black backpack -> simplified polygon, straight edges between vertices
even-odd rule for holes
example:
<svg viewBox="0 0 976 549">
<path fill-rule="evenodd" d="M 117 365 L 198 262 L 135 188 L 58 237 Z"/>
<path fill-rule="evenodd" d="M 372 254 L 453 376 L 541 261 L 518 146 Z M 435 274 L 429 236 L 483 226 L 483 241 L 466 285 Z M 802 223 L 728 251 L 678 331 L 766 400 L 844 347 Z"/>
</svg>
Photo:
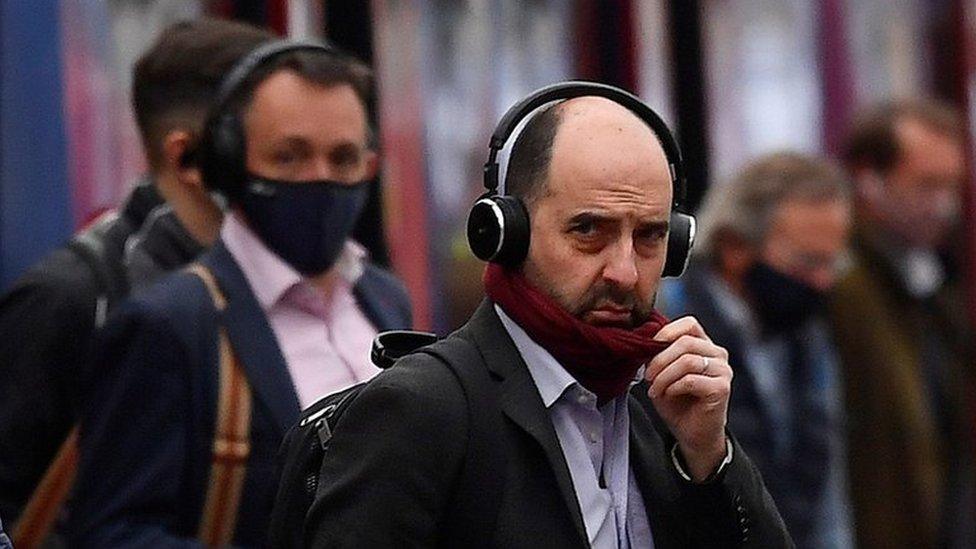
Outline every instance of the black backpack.
<svg viewBox="0 0 976 549">
<path fill-rule="evenodd" d="M 481 354 L 470 342 L 456 334 L 440 340 L 432 333 L 409 331 L 392 331 L 379 334 L 374 340 L 371 355 L 372 362 L 383 370 L 392 366 L 402 357 L 417 352 L 427 354 L 449 366 L 458 379 L 467 398 L 469 407 L 479 412 L 470 414 L 472 431 L 483 436 L 474 436 L 470 454 L 481 458 L 465 460 L 454 511 L 466 517 L 478 517 L 479 526 L 462 533 L 463 537 L 482 543 L 492 538 L 500 497 L 497 489 L 500 471 L 504 463 L 493 441 L 497 415 L 489 412 L 499 404 L 487 393 L 491 382 Z M 275 548 L 303 547 L 305 518 L 314 500 L 319 484 L 328 479 L 320 479 L 321 464 L 333 432 L 341 426 L 341 417 L 369 381 L 322 398 L 301 413 L 299 420 L 285 435 L 278 454 L 279 486 L 270 520 L 268 546 Z"/>
</svg>

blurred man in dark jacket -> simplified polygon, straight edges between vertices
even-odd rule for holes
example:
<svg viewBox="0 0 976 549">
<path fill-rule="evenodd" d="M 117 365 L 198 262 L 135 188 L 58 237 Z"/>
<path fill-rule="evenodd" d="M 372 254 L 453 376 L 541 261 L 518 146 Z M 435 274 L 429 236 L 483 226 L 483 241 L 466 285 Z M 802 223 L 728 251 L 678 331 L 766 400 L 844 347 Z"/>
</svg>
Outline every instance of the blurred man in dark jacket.
<svg viewBox="0 0 976 549">
<path fill-rule="evenodd" d="M 77 420 L 71 402 L 77 398 L 85 358 L 93 330 L 103 322 L 109 309 L 132 289 L 146 284 L 162 273 L 184 265 L 215 239 L 223 215 L 201 184 L 193 153 L 208 108 L 226 71 L 247 51 L 272 36 L 251 26 L 216 20 L 202 20 L 171 25 L 135 66 L 132 93 L 133 105 L 150 170 L 119 211 L 107 214 L 35 266 L 0 299 L 0 399 L 0 514 L 16 527 L 23 508 Z M 67 462 L 72 452 L 65 446 Z"/>
</svg>

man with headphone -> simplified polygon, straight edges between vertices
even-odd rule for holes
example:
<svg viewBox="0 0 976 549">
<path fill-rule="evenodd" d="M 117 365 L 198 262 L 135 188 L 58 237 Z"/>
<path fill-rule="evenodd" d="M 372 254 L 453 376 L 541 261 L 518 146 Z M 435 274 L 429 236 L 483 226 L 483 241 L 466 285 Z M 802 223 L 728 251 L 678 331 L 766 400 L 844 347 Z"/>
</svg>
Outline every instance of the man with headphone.
<svg viewBox="0 0 976 549">
<path fill-rule="evenodd" d="M 94 357 L 99 379 L 85 415 L 80 439 L 82 456 L 71 527 L 72 542 L 80 547 L 163 546 L 188 544 L 262 546 L 277 484 L 276 455 L 284 432 L 297 420 L 301 409 L 324 395 L 369 378 L 378 370 L 369 361 L 370 342 L 379 330 L 410 327 L 410 306 L 402 286 L 392 275 L 369 264 L 361 247 L 349 238 L 376 167 L 367 114 L 370 72 L 363 64 L 328 46 L 276 41 L 255 49 L 227 74 L 205 126 L 198 157 L 205 184 L 228 197 L 229 207 L 217 243 L 194 264 L 127 302 L 107 324 Z"/>
<path fill-rule="evenodd" d="M 678 148 L 661 119 L 633 95 L 601 84 L 570 82 L 543 88 L 510 109 L 495 131 L 485 172 L 488 191 L 473 207 L 467 228 L 473 253 L 490 262 L 484 275 L 487 298 L 463 328 L 438 345 L 455 350 L 451 354 L 421 353 L 405 357 L 366 386 L 346 410 L 326 446 L 316 497 L 306 520 L 306 543 L 318 547 L 444 546 L 449 547 L 783 547 L 793 545 L 756 469 L 725 429 L 732 374 L 726 350 L 714 344 L 691 316 L 670 322 L 654 310 L 654 295 L 662 275 L 676 276 L 682 272 L 694 231 L 694 219 L 676 210 L 685 187 Z M 528 122 L 512 148 L 505 195 L 499 195 L 496 156 L 518 123 L 543 106 Z"/>
<path fill-rule="evenodd" d="M 118 303 L 131 292 L 149 285 L 166 272 L 185 266 L 216 239 L 223 213 L 202 185 L 198 168 L 183 161 L 188 150 L 195 149 L 208 110 L 226 73 L 255 46 L 269 40 L 272 34 L 249 25 L 212 18 L 178 22 L 161 30 L 157 39 L 133 66 L 131 96 L 148 168 L 144 177 L 117 211 L 107 212 L 29 270 L 0 299 L 0 448 L 0 513 L 18 546 L 39 543 L 54 526 L 61 506 L 56 502 L 67 494 L 74 465 L 77 416 L 76 403 L 81 397 L 87 354 L 95 332 Z"/>
</svg>

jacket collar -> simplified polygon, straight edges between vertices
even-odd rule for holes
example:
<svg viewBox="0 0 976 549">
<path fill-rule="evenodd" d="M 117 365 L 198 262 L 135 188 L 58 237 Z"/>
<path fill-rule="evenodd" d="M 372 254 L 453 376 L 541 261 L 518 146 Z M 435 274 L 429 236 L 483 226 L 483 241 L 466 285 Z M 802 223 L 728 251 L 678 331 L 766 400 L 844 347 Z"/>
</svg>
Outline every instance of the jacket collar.
<svg viewBox="0 0 976 549">
<path fill-rule="evenodd" d="M 391 275 L 365 261 L 362 274 L 353 288 L 353 294 L 358 305 L 366 317 L 378 331 L 401 329 L 410 326 L 409 309 L 405 312 L 405 303 L 409 303 L 406 297 L 402 294 L 397 282 L 393 280 Z"/>
<path fill-rule="evenodd" d="M 132 226 L 134 230 L 142 226 L 150 212 L 160 205 L 164 204 L 164 201 L 156 189 L 154 181 L 150 175 L 146 175 L 139 181 L 129 195 L 121 209 L 121 216 Z"/>
<path fill-rule="evenodd" d="M 576 496 L 571 476 L 551 420 L 525 363 L 497 315 L 491 302 L 484 300 L 461 332 L 480 348 L 490 373 L 501 380 L 500 405 L 503 413 L 538 443 L 544 451 L 555 475 L 558 487 L 575 525 L 580 540 L 584 545 L 588 544 L 585 526 Z"/>
<path fill-rule="evenodd" d="M 179 220 L 169 204 L 160 204 L 147 215 L 138 231 L 127 240 L 125 253 L 127 262 L 131 263 L 133 257 L 139 254 L 145 254 L 155 267 L 164 272 L 173 270 L 187 264 L 202 253 L 206 248 L 195 240 Z"/>
</svg>

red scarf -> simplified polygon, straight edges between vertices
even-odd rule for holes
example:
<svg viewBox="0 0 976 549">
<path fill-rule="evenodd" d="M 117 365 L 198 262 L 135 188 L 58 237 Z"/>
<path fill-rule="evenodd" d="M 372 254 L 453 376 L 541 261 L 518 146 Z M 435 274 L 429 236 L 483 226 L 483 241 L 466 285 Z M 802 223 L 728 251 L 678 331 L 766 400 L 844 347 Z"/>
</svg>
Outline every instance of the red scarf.
<svg viewBox="0 0 976 549">
<path fill-rule="evenodd" d="M 614 327 L 599 327 L 588 324 L 572 316 L 550 297 L 530 284 L 521 273 L 508 270 L 490 263 L 485 271 L 484 282 L 487 295 L 495 303 L 525 331 L 531 339 L 543 347 L 583 386 L 597 395 L 600 404 L 626 393 L 638 369 L 667 347 L 668 343 L 652 340 L 658 331 L 669 321 L 655 310 L 650 320 L 633 330 Z"/>
</svg>

